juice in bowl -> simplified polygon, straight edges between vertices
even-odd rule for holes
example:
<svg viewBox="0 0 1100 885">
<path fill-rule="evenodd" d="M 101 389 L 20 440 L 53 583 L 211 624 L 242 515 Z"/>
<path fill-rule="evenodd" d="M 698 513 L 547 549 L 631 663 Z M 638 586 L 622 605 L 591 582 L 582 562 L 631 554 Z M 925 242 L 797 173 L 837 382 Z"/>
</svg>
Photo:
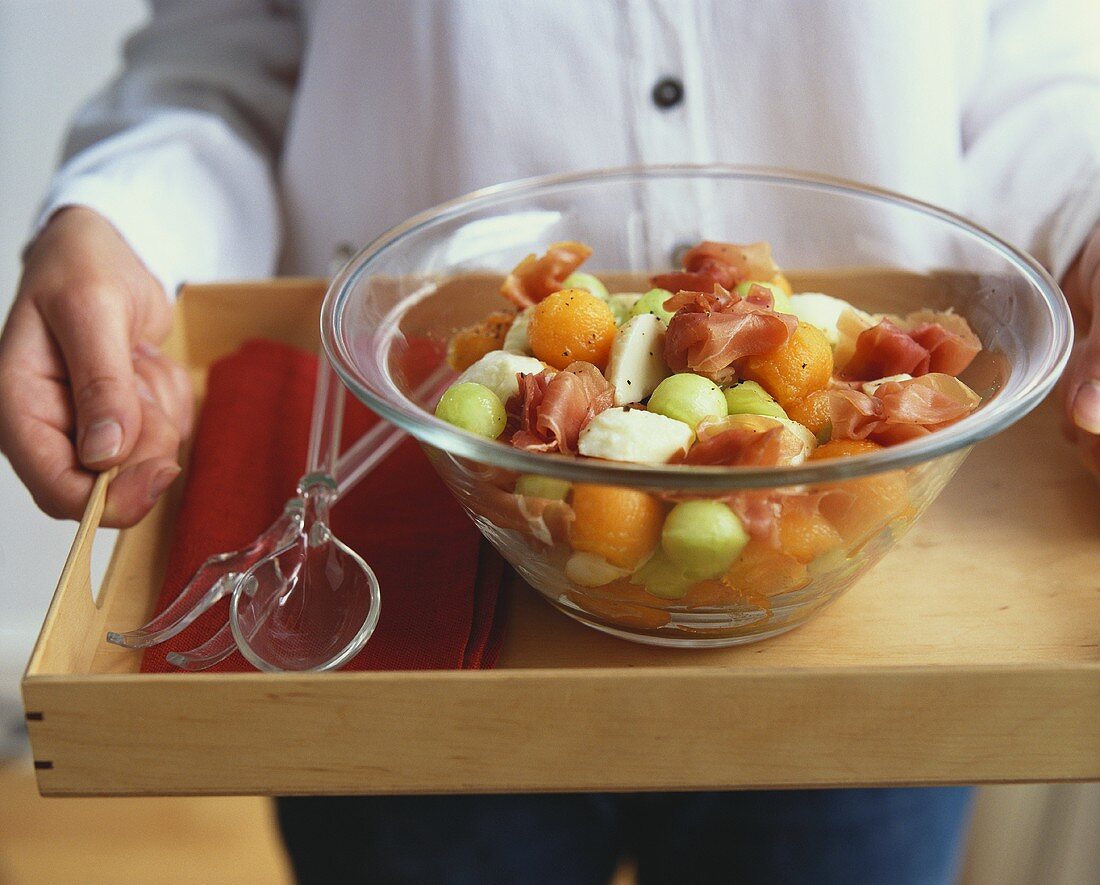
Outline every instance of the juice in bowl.
<svg viewBox="0 0 1100 885">
<path fill-rule="evenodd" d="M 791 630 L 838 596 L 889 550 L 945 486 L 973 444 L 1021 418 L 1049 392 L 1068 355 L 1071 325 L 1064 299 L 1034 261 L 950 213 L 863 186 L 777 171 L 728 167 L 653 167 L 537 179 L 488 189 L 418 216 L 369 245 L 335 280 L 323 308 L 322 334 L 336 370 L 359 399 L 419 439 L 440 475 L 484 534 L 534 589 L 561 611 L 597 629 L 645 643 L 679 646 L 732 645 Z M 448 381 L 442 397 L 423 381 L 433 374 Z"/>
</svg>

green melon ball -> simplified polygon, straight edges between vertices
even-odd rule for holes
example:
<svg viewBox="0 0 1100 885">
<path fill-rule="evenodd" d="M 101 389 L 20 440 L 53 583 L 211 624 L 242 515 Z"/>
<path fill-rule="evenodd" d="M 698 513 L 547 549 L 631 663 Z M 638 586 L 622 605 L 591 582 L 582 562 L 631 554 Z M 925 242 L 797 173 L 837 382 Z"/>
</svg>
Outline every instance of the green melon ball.
<svg viewBox="0 0 1100 885">
<path fill-rule="evenodd" d="M 767 416 L 784 419 L 788 418 L 787 413 L 761 385 L 754 381 L 742 381 L 724 391 L 729 415 L 743 414 Z"/>
<path fill-rule="evenodd" d="M 794 311 L 790 299 L 785 290 L 774 283 L 755 281 L 746 281 L 736 286 L 735 293 L 743 298 L 747 296 L 752 286 L 759 286 L 771 292 L 773 296 L 773 309 L 778 313 L 794 314 Z"/>
<path fill-rule="evenodd" d="M 633 317 L 632 310 L 641 297 L 638 293 L 617 293 L 611 295 L 608 299 L 608 306 L 610 307 L 615 318 L 616 325 L 620 326 Z"/>
<path fill-rule="evenodd" d="M 740 520 L 724 502 L 713 500 L 692 500 L 677 504 L 666 517 L 662 531 L 661 546 L 671 561 L 683 568 L 686 574 L 698 580 L 718 577 L 726 571 L 748 542 L 749 537 Z"/>
<path fill-rule="evenodd" d="M 686 575 L 684 569 L 670 560 L 659 548 L 645 564 L 636 570 L 630 579 L 630 583 L 644 588 L 649 594 L 664 599 L 673 600 L 685 597 L 694 581 Z"/>
<path fill-rule="evenodd" d="M 591 274 L 580 272 L 574 272 L 565 279 L 562 284 L 563 289 L 578 288 L 586 290 L 592 294 L 606 301 L 610 297 L 607 288 L 598 278 Z"/>
<path fill-rule="evenodd" d="M 516 495 L 552 500 L 565 500 L 571 488 L 570 482 L 551 477 L 536 475 L 523 475 L 518 478 L 514 491 Z"/>
<path fill-rule="evenodd" d="M 449 387 L 440 400 L 435 411 L 437 417 L 462 429 L 480 436 L 496 439 L 504 430 L 507 420 L 505 408 L 498 396 L 486 386 L 473 382 L 463 382 Z"/>
<path fill-rule="evenodd" d="M 678 373 L 663 379 L 653 392 L 647 404 L 648 410 L 685 423 L 694 428 L 705 418 L 722 418 L 728 414 L 727 402 L 722 390 L 708 378 L 691 373 Z"/>
<path fill-rule="evenodd" d="M 664 308 L 665 301 L 672 297 L 672 293 L 667 290 L 659 288 L 654 288 L 643 294 L 632 309 L 631 316 L 637 316 L 648 313 L 656 315 L 667 325 L 674 314 Z"/>
</svg>

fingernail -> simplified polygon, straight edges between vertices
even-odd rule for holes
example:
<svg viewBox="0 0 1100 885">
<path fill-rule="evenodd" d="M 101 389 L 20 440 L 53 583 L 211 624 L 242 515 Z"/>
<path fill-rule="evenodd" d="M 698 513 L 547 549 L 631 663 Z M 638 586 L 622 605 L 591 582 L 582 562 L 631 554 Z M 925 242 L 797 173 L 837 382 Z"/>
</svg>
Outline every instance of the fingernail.
<svg viewBox="0 0 1100 885">
<path fill-rule="evenodd" d="M 1090 434 L 1100 434 L 1100 381 L 1088 381 L 1080 387 L 1074 399 L 1072 413 L 1074 422 L 1078 428 Z"/>
<path fill-rule="evenodd" d="M 117 455 L 121 448 L 122 442 L 122 429 L 119 423 L 111 418 L 91 424 L 85 431 L 80 449 L 81 460 L 86 463 L 93 463 L 112 458 Z"/>
<path fill-rule="evenodd" d="M 139 340 L 134 347 L 134 355 L 144 357 L 155 357 L 160 355 L 161 351 L 154 345 L 146 341 Z"/>
<path fill-rule="evenodd" d="M 154 500 L 158 499 L 163 492 L 168 488 L 181 472 L 180 466 L 173 466 L 164 469 L 157 473 L 150 484 L 149 491 L 150 498 Z"/>
</svg>

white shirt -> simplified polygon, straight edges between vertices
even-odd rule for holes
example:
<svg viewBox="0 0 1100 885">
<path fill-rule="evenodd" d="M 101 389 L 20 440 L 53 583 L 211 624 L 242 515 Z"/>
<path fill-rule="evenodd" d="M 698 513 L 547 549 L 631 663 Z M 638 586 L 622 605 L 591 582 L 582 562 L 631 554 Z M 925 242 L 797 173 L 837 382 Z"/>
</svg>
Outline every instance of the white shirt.
<svg viewBox="0 0 1100 885">
<path fill-rule="evenodd" d="M 543 173 L 642 163 L 731 162 L 804 169 L 872 183 L 959 211 L 1031 252 L 1059 277 L 1100 215 L 1100 3 L 1071 0 L 768 0 L 475 0 L 316 0 L 295 4 L 242 0 L 161 0 L 148 27 L 127 42 L 125 72 L 80 114 L 38 224 L 63 205 L 88 205 L 112 221 L 170 293 L 183 281 L 262 277 L 275 272 L 324 274 L 338 248 L 357 247 L 414 212 L 486 184 Z M 683 84 L 682 101 L 664 109 L 653 100 L 654 84 L 670 76 Z"/>
</svg>

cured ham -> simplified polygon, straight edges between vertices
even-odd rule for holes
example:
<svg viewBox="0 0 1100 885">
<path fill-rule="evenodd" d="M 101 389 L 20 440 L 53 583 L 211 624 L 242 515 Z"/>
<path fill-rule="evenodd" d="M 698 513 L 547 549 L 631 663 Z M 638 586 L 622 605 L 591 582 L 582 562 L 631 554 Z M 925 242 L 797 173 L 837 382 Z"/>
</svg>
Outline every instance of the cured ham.
<svg viewBox="0 0 1100 885">
<path fill-rule="evenodd" d="M 929 372 L 957 375 L 964 371 L 982 349 L 980 340 L 963 317 L 953 313 L 918 312 L 907 316 L 910 337 L 929 351 Z"/>
<path fill-rule="evenodd" d="M 735 296 L 717 284 L 711 293 L 682 291 L 665 302 L 666 309 L 675 311 L 667 329 L 664 352 L 666 363 L 673 372 L 693 371 L 718 383 L 727 383 L 736 375 L 732 364 L 741 357 L 766 353 L 784 344 L 797 327 L 797 318 L 788 314 L 778 314 L 768 306 Z"/>
<path fill-rule="evenodd" d="M 731 508 L 741 521 L 749 537 L 777 550 L 780 546 L 779 531 L 779 522 L 781 511 L 781 505 L 778 497 L 774 492 L 753 490 L 736 493 L 727 502 Z"/>
<path fill-rule="evenodd" d="M 719 419 L 704 420 L 697 428 L 697 440 L 681 462 L 689 465 L 768 467 L 795 463 L 804 455 L 805 443 L 794 433 L 775 419 L 766 416 L 739 414 Z"/>
<path fill-rule="evenodd" d="M 858 330 L 850 356 L 838 346 L 837 359 L 844 379 L 867 381 L 896 374 L 922 375 L 930 373 L 957 375 L 966 369 L 981 349 L 981 343 L 964 318 L 955 314 L 924 311 L 911 314 L 899 322 L 884 318 L 876 325 Z M 841 327 L 841 334 L 850 337 L 859 328 L 850 317 L 845 317 L 849 322 Z"/>
<path fill-rule="evenodd" d="M 498 527 L 522 532 L 531 536 L 546 546 L 568 542 L 574 511 L 565 501 L 540 498 L 515 494 L 492 486 L 486 486 L 467 502 L 471 509 Z"/>
<path fill-rule="evenodd" d="M 772 256 L 769 244 L 762 242 L 744 245 L 709 241 L 705 241 L 685 252 L 682 261 L 683 271 L 658 275 L 652 278 L 653 285 L 673 292 L 682 291 L 710 291 L 715 285 L 730 289 L 747 280 L 769 281 L 780 272 Z"/>
<path fill-rule="evenodd" d="M 591 248 L 579 242 L 566 241 L 552 244 L 542 256 L 538 257 L 533 253 L 524 258 L 506 278 L 501 288 L 501 295 L 520 309 L 534 305 L 551 294 L 562 289 L 564 280 L 578 268 L 591 254 Z"/>
<path fill-rule="evenodd" d="M 951 424 L 971 413 L 980 402 L 980 397 L 962 382 L 950 375 L 931 373 L 906 381 L 888 381 L 878 386 L 872 394 L 849 388 L 835 388 L 828 391 L 833 439 L 869 439 L 883 445 L 893 445 L 926 435 Z"/>
<path fill-rule="evenodd" d="M 536 375 L 519 375 L 519 393 L 509 403 L 509 411 L 517 416 L 518 428 L 511 438 L 512 446 L 532 451 L 575 453 L 580 432 L 593 417 L 613 405 L 613 388 L 595 365 L 577 360 L 558 373 L 548 369 Z"/>
<path fill-rule="evenodd" d="M 766 430 L 757 430 L 746 427 L 732 427 L 720 429 L 704 438 L 702 434 L 686 455 L 682 463 L 699 466 L 776 466 L 781 458 L 781 437 L 784 429 L 777 426 Z"/>
<path fill-rule="evenodd" d="M 841 373 L 845 379 L 867 381 L 892 375 L 907 374 L 914 376 L 927 374 L 929 365 L 929 351 L 889 319 L 883 319 L 876 325 L 860 333 L 856 341 L 854 354 L 842 368 Z"/>
</svg>

